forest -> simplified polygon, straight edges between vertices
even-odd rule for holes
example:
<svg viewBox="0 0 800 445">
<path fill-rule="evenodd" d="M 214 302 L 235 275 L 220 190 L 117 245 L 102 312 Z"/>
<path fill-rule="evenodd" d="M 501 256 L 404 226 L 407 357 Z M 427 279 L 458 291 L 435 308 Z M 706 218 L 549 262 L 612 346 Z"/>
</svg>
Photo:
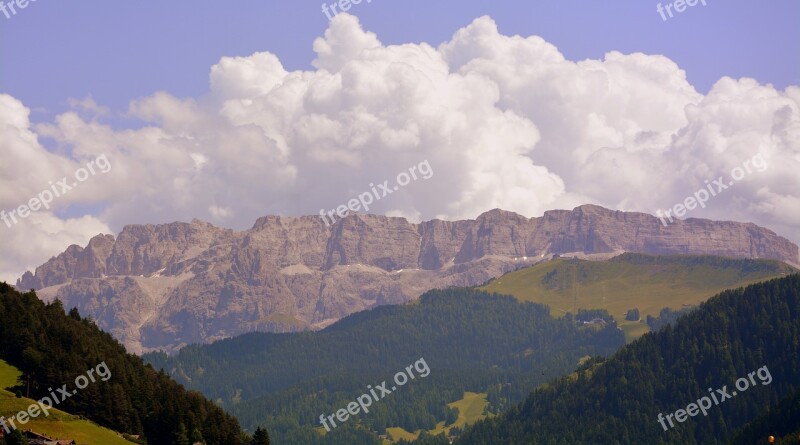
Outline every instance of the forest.
<svg viewBox="0 0 800 445">
<path fill-rule="evenodd" d="M 511 443 L 574 444 L 724 444 L 737 437 L 737 443 L 765 443 L 767 433 L 778 437 L 790 435 L 798 427 L 797 392 L 800 386 L 800 275 L 795 274 L 786 277 L 723 292 L 656 333 L 650 333 L 623 348 L 609 359 L 586 363 L 573 375 L 553 381 L 532 392 L 524 402 L 496 418 L 483 421 L 466 430 L 456 444 L 467 445 Z M 766 365 L 774 380 L 767 386 L 761 385 L 709 410 L 707 416 L 697 416 L 665 432 L 657 421 L 658 414 L 671 412 L 707 393 L 707 388 L 732 387 L 737 378 Z"/>
<path fill-rule="evenodd" d="M 458 414 L 446 404 L 461 399 L 465 391 L 487 393 L 490 403 L 487 412 L 499 412 L 522 400 L 537 385 L 573 370 L 582 358 L 610 355 L 624 344 L 624 336 L 613 321 L 601 328 L 579 326 L 571 316 L 553 319 L 545 305 L 521 303 L 509 296 L 494 295 L 472 289 L 452 288 L 427 292 L 419 301 L 400 306 L 385 306 L 352 315 L 322 331 L 293 334 L 253 333 L 208 345 L 186 347 L 175 358 L 162 354 L 148 354 L 144 358 L 158 369 L 165 369 L 178 380 L 216 400 L 237 416 L 245 427 L 266 424 L 277 443 L 349 443 L 342 436 L 364 430 L 380 434 L 388 427 L 401 427 L 409 431 L 433 429 L 440 420 L 450 425 Z M 365 391 L 366 385 L 388 380 L 397 370 L 423 356 L 432 370 L 428 378 L 408 384 L 374 406 L 369 414 L 358 418 L 358 428 L 337 429 L 321 438 L 315 436 L 320 413 L 331 413 Z"/>
<path fill-rule="evenodd" d="M 237 420 L 197 392 L 188 391 L 163 372 L 157 372 L 138 357 L 127 353 L 122 345 L 106 333 L 100 330 L 90 318 L 84 318 L 74 309 L 67 314 L 60 301 L 44 304 L 33 291 L 22 294 L 5 283 L 0 283 L 0 358 L 22 371 L 19 385 L 11 391 L 36 400 L 49 395 L 49 388 L 60 388 L 104 361 L 113 376 L 106 381 L 98 380 L 62 402 L 58 408 L 76 415 L 83 416 L 102 426 L 131 435 L 142 435 L 148 445 L 186 445 L 199 441 L 223 445 L 242 445 L 251 443 L 251 439 L 243 432 Z"/>
</svg>

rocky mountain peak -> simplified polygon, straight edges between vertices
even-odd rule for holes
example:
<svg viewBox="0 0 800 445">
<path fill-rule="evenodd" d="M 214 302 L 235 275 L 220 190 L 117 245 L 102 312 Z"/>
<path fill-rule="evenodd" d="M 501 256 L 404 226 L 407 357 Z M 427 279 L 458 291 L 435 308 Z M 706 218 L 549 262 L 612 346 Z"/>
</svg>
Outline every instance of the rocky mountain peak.
<svg viewBox="0 0 800 445">
<path fill-rule="evenodd" d="M 155 349 L 173 350 L 188 343 L 207 342 L 255 330 L 279 332 L 321 328 L 353 312 L 381 304 L 400 303 L 413 299 L 431 288 L 475 285 L 556 254 L 612 254 L 626 252 L 661 254 L 709 254 L 741 258 L 771 258 L 798 265 L 798 246 L 768 230 L 751 224 L 694 219 L 680 220 L 665 226 L 655 217 L 644 213 L 614 211 L 595 205 L 584 205 L 571 210 L 552 210 L 535 219 L 495 208 L 472 220 L 454 221 L 432 220 L 414 224 L 403 218 L 355 213 L 328 226 L 317 216 L 267 216 L 259 218 L 249 230 L 236 232 L 201 221 L 125 226 L 118 236 L 97 235 L 85 247 L 73 246 L 17 280 L 18 289 L 37 289 L 44 298 L 60 298 L 68 308 L 76 307 L 137 352 Z"/>
</svg>

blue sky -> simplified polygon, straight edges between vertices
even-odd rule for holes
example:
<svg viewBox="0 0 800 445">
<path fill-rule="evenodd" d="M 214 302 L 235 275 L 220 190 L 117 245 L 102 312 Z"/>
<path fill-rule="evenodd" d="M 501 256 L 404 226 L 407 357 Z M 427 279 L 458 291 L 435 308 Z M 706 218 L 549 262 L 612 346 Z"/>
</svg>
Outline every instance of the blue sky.
<svg viewBox="0 0 800 445">
<path fill-rule="evenodd" d="M 313 58 L 312 41 L 323 33 L 328 23 L 319 1 L 271 0 L 240 0 L 233 2 L 185 0 L 127 2 L 91 0 L 79 1 L 38 0 L 8 20 L 0 14 L 0 92 L 10 93 L 38 112 L 31 117 L 41 121 L 66 108 L 66 99 L 92 96 L 97 103 L 124 112 L 130 100 L 164 90 L 179 97 L 200 95 L 208 90 L 208 69 L 223 56 L 245 56 L 261 50 L 277 54 L 287 69 L 308 69 Z M 666 55 L 686 70 L 689 81 L 703 93 L 721 76 L 752 77 L 781 89 L 790 84 L 800 84 L 800 2 L 789 0 L 758 2 L 739 0 L 708 0 L 708 4 L 691 7 L 665 22 L 656 11 L 656 1 L 628 0 L 601 3 L 593 0 L 525 1 L 468 1 L 377 0 L 353 6 L 349 12 L 359 17 L 365 28 L 376 33 L 383 43 L 426 42 L 437 45 L 478 16 L 490 14 L 503 34 L 539 35 L 557 46 L 568 59 L 601 58 L 608 50 Z"/>
<path fill-rule="evenodd" d="M 800 243 L 800 1 L 705 0 L 678 13 L 670 1 L 674 17 L 664 20 L 657 10 L 658 1 L 420 1 L 364 0 L 330 22 L 319 1 L 261 0 L 78 1 L 35 0 L 9 18 L 0 13 L 0 210 L 28 216 L 0 225 L 0 239 L 7 253 L 0 261 L 0 279 L 12 280 L 73 244 L 83 245 L 98 233 L 117 234 L 125 225 L 200 220 L 239 230 L 265 215 L 309 216 L 333 209 L 415 165 L 430 165 L 433 177 L 412 183 L 373 205 L 368 212 L 412 219 L 471 219 L 496 207 L 534 218 L 546 211 L 592 203 L 616 210 L 651 213 L 670 210 L 677 216 L 753 222 Z M 19 211 L 51 184 L 74 175 L 103 155 L 111 170 L 88 177 L 46 209 Z M 729 177 L 745 165 L 760 165 L 701 207 L 677 215 L 677 208 L 711 181 Z"/>
</svg>

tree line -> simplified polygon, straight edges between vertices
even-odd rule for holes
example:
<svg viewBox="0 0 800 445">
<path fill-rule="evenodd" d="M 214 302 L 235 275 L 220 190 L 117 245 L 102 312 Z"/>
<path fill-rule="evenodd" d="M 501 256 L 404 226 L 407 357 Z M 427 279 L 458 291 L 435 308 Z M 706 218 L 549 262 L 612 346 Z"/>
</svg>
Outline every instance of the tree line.
<svg viewBox="0 0 800 445">
<path fill-rule="evenodd" d="M 123 346 L 110 335 L 100 330 L 90 318 L 82 318 L 75 308 L 66 313 L 61 302 L 57 300 L 49 304 L 42 302 L 33 291 L 21 293 L 5 283 L 0 283 L 0 358 L 22 371 L 20 385 L 11 390 L 37 400 L 48 395 L 51 388 L 59 388 L 74 381 L 75 377 L 103 362 L 107 364 L 112 377 L 106 381 L 98 380 L 59 404 L 58 408 L 76 415 L 83 416 L 100 425 L 122 433 L 142 436 L 148 445 L 184 445 L 199 442 L 224 445 L 264 444 L 269 442 L 267 430 L 261 430 L 255 439 L 244 433 L 236 419 L 195 391 L 188 391 L 165 373 L 156 371 L 136 356 L 126 352 Z"/>
</svg>

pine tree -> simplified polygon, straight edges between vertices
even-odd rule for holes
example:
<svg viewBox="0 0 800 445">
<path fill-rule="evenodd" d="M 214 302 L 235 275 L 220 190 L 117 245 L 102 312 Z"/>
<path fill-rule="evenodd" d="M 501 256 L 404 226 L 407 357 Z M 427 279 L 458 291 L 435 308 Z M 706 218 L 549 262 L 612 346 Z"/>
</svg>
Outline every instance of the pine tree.
<svg viewBox="0 0 800 445">
<path fill-rule="evenodd" d="M 250 445 L 270 445 L 270 440 L 269 435 L 267 430 L 260 427 L 259 426 L 256 430 Z"/>
<path fill-rule="evenodd" d="M 182 421 L 179 425 L 179 429 L 176 433 L 174 443 L 176 445 L 191 445 L 189 439 L 187 435 L 187 429 Z"/>
<path fill-rule="evenodd" d="M 195 428 L 192 432 L 191 437 L 191 442 L 192 444 L 199 443 L 204 443 L 204 440 L 201 432 L 199 428 Z"/>
<path fill-rule="evenodd" d="M 69 312 L 69 317 L 77 321 L 81 321 L 82 320 L 79 312 L 77 308 L 78 307 L 73 307 Z"/>
</svg>

